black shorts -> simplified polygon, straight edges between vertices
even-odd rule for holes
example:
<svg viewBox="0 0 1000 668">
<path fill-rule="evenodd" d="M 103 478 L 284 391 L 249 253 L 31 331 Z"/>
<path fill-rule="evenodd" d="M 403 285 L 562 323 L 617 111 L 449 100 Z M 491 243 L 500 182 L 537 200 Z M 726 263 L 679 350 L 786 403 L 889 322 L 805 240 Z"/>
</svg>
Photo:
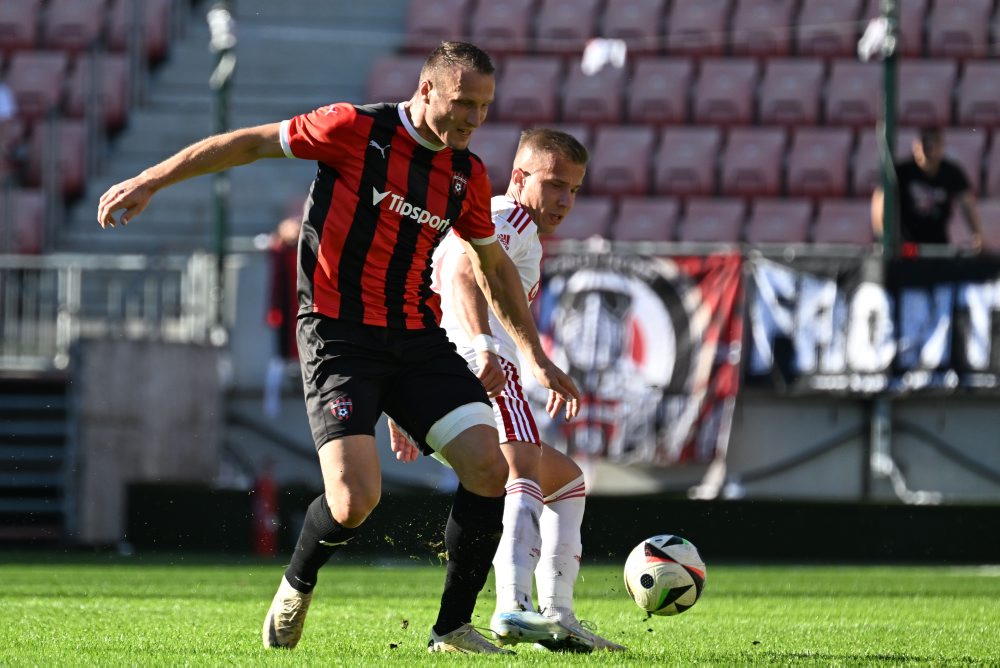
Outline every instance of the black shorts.
<svg viewBox="0 0 1000 668">
<path fill-rule="evenodd" d="M 299 318 L 297 336 L 309 422 L 317 450 L 328 441 L 352 435 L 375 435 L 375 426 L 384 411 L 420 443 L 425 455 L 431 452 L 424 443 L 426 434 L 433 424 L 458 407 L 475 402 L 490 403 L 485 389 L 441 329 L 409 330 L 390 329 L 317 316 Z"/>
</svg>

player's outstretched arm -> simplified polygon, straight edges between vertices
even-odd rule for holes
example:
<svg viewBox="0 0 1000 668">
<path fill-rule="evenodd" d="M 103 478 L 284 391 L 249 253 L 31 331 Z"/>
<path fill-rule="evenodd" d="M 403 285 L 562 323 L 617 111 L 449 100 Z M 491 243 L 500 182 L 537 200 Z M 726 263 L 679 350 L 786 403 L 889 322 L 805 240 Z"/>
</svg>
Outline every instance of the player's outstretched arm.
<svg viewBox="0 0 1000 668">
<path fill-rule="evenodd" d="M 573 380 L 550 360 L 543 350 L 533 318 L 524 293 L 516 267 L 498 242 L 481 245 L 470 244 L 463 241 L 478 283 L 501 323 L 512 337 L 532 368 L 532 373 L 541 384 L 550 390 L 547 411 L 553 417 L 565 402 L 567 418 L 575 417 L 579 408 L 579 392 Z"/>
<path fill-rule="evenodd" d="M 484 337 L 492 337 L 489 320 L 489 308 L 485 297 L 476 280 L 475 272 L 467 253 L 458 253 L 455 262 L 452 283 L 446 288 L 452 290 L 452 300 L 456 316 L 476 350 L 477 358 L 478 376 L 490 397 L 495 397 L 503 390 L 506 380 L 495 351 L 476 344 Z"/>
<path fill-rule="evenodd" d="M 100 197 L 97 218 L 102 228 L 116 227 L 116 211 L 123 211 L 120 221 L 124 226 L 145 209 L 151 198 L 158 190 L 178 182 L 201 175 L 221 171 L 264 158 L 285 156 L 280 141 L 280 123 L 274 123 L 230 132 L 205 138 L 183 149 L 169 158 L 132 178 L 112 186 Z"/>
</svg>

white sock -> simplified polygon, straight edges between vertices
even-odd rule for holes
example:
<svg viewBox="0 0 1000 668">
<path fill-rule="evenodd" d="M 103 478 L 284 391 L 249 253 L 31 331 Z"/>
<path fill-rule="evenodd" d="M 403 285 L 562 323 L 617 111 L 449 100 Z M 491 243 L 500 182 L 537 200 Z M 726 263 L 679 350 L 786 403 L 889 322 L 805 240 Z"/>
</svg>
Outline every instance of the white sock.
<svg viewBox="0 0 1000 668">
<path fill-rule="evenodd" d="M 533 610 L 532 597 L 532 579 L 540 552 L 539 518 L 543 504 L 541 491 L 537 482 L 524 478 L 519 478 L 507 483 L 503 519 L 503 531 L 497 551 L 493 561 L 497 595 L 497 610 L 512 610 L 522 606 L 527 610 Z"/>
<path fill-rule="evenodd" d="M 581 476 L 545 499 L 545 505 L 540 518 L 540 531 L 542 539 L 542 554 L 535 571 L 540 610 L 556 608 L 572 611 L 574 586 L 579 572 L 582 553 L 581 528 L 585 505 L 585 479 Z"/>
</svg>

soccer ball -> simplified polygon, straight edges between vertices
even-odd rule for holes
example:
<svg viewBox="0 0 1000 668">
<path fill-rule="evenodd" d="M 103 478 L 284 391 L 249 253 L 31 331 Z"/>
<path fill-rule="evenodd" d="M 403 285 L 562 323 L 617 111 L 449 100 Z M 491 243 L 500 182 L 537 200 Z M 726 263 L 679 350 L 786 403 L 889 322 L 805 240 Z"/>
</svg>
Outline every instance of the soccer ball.
<svg viewBox="0 0 1000 668">
<path fill-rule="evenodd" d="M 682 613 L 694 605 L 700 597 L 706 580 L 706 568 L 695 546 L 688 541 L 677 536 L 667 534 L 649 537 L 634 548 L 627 559 L 624 569 L 624 580 L 627 591 L 637 605 L 650 614 L 670 616 Z"/>
</svg>

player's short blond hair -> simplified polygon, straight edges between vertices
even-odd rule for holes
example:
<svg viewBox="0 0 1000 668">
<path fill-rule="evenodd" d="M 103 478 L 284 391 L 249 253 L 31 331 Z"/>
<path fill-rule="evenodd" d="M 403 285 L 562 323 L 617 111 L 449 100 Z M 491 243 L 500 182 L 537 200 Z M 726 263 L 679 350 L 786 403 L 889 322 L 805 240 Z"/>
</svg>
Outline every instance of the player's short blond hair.
<svg viewBox="0 0 1000 668">
<path fill-rule="evenodd" d="M 533 128 L 522 131 L 515 156 L 520 155 L 522 151 L 529 149 L 535 152 L 556 154 L 573 163 L 586 166 L 589 160 L 589 153 L 579 140 L 564 131 L 548 128 Z"/>
</svg>

